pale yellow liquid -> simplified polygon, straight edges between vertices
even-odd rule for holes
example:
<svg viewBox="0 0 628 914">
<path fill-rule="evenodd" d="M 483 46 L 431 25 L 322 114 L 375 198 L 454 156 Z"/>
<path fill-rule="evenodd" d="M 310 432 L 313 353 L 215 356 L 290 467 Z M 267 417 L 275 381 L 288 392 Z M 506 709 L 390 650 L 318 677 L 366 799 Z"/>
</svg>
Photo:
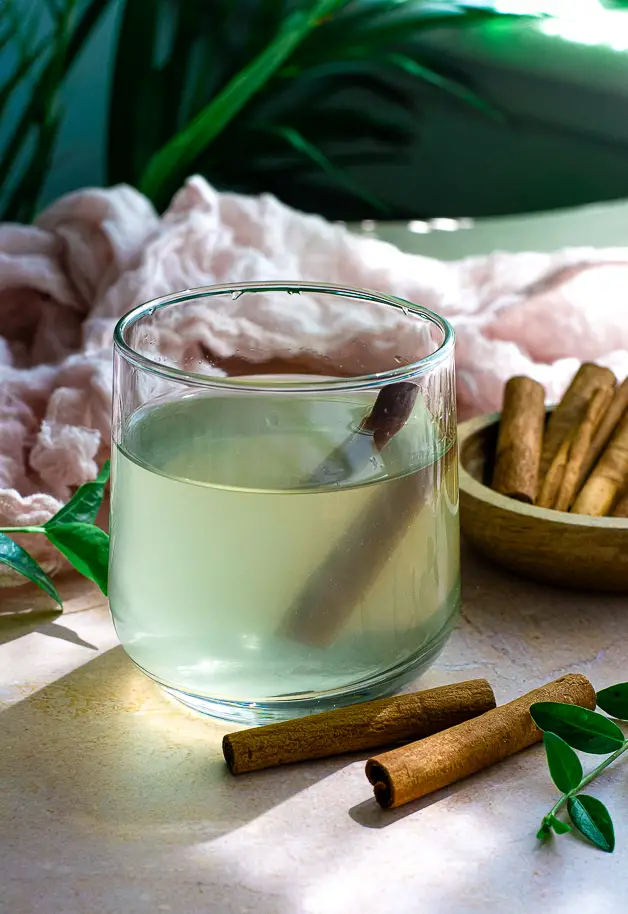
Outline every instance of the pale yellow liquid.
<svg viewBox="0 0 628 914">
<path fill-rule="evenodd" d="M 140 410 L 131 417 L 113 457 L 110 599 L 118 635 L 132 659 L 159 682 L 186 695 L 211 701 L 273 707 L 285 702 L 287 716 L 301 701 L 308 709 L 387 691 L 395 680 L 418 669 L 438 651 L 449 630 L 458 604 L 459 556 L 456 460 L 449 443 L 439 440 L 434 422 L 419 400 L 411 418 L 384 451 L 384 461 L 366 435 L 353 440 L 348 466 L 337 458 L 321 480 L 320 467 L 355 430 L 372 403 L 373 395 L 323 399 L 296 395 L 237 396 L 193 396 Z M 361 586 L 349 588 L 349 599 L 338 599 L 338 578 L 343 559 L 326 575 L 330 557 L 346 548 L 352 580 L 358 573 Z M 306 632 L 294 612 L 307 587 L 311 587 Z"/>
</svg>

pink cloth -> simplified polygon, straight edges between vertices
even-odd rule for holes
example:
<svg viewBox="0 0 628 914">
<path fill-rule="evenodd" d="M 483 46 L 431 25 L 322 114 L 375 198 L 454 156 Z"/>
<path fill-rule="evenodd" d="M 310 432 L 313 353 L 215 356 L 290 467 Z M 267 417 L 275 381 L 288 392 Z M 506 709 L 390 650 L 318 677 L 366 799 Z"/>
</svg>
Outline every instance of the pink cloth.
<svg viewBox="0 0 628 914">
<path fill-rule="evenodd" d="M 161 219 L 143 196 L 128 186 L 85 190 L 63 197 L 40 215 L 34 227 L 0 224 L 0 525 L 42 523 L 65 502 L 72 488 L 95 477 L 98 465 L 109 455 L 111 392 L 111 338 L 116 319 L 136 304 L 173 291 L 221 282 L 279 279 L 321 281 L 389 292 L 432 308 L 449 318 L 457 329 L 458 406 L 462 417 L 499 408 L 503 383 L 512 374 L 526 373 L 545 385 L 549 400 L 557 400 L 582 359 L 593 359 L 613 369 L 621 380 L 628 372 L 628 312 L 624 295 L 628 284 L 628 249 L 572 249 L 553 253 L 494 254 L 451 263 L 405 254 L 385 242 L 354 235 L 339 225 L 289 209 L 271 196 L 251 197 L 218 193 L 199 176 L 190 178 Z M 205 342 L 226 357 L 254 340 L 279 356 L 288 343 L 287 329 L 269 299 L 257 313 L 254 326 L 243 311 L 201 319 L 192 311 L 162 343 L 178 359 Z M 393 323 L 376 332 L 352 310 L 330 312 L 315 301 L 301 298 L 291 320 L 290 337 L 297 319 L 304 335 L 314 334 L 321 351 L 346 353 L 347 362 L 359 365 L 355 337 L 368 338 L 387 363 L 405 345 Z M 43 543 L 37 555 L 53 570 L 55 561 Z"/>
</svg>

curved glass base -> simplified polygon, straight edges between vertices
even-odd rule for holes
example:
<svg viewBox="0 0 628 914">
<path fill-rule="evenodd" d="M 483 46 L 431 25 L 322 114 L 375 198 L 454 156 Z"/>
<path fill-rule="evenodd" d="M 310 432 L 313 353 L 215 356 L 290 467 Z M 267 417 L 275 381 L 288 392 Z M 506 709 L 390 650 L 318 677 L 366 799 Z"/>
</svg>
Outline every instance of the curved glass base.
<svg viewBox="0 0 628 914">
<path fill-rule="evenodd" d="M 143 671 L 161 685 L 168 694 L 196 712 L 243 726 L 254 726 L 291 719 L 383 697 L 392 694 L 424 672 L 442 650 L 456 621 L 457 612 L 453 612 L 446 624 L 432 640 L 422 645 L 416 655 L 404 663 L 343 690 L 305 696 L 296 694 L 284 696 L 280 699 L 255 703 L 223 700 L 186 693 L 161 682 L 145 670 Z"/>
</svg>

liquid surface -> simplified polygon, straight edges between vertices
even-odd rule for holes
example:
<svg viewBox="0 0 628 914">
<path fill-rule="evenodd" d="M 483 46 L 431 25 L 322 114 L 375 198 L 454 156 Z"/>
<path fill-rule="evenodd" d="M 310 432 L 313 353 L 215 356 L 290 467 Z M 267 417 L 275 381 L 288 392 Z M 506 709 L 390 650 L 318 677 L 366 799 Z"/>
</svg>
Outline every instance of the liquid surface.
<svg viewBox="0 0 628 914">
<path fill-rule="evenodd" d="M 436 426 L 419 397 L 411 418 L 380 455 L 369 436 L 355 432 L 374 399 L 372 394 L 345 399 L 290 395 L 260 396 L 236 394 L 223 396 L 194 395 L 139 410 L 131 417 L 113 457 L 110 600 L 118 634 L 131 658 L 161 683 L 192 696 L 226 702 L 263 703 L 338 694 L 383 680 L 424 655 L 447 630 L 458 601 L 459 550 L 455 451 L 437 437 Z"/>
</svg>

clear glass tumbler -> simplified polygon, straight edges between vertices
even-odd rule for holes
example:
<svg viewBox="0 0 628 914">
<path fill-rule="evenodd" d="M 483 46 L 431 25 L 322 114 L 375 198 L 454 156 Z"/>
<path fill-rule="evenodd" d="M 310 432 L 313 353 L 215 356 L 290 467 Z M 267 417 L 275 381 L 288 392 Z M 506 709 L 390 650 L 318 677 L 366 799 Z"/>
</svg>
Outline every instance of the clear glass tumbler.
<svg viewBox="0 0 628 914">
<path fill-rule="evenodd" d="M 444 319 L 424 308 L 383 294 L 323 285 L 269 282 L 205 288 L 170 295 L 135 308 L 116 326 L 111 519 L 110 604 L 117 631 L 126 652 L 139 667 L 185 704 L 215 716 L 247 724 L 287 718 L 389 693 L 421 672 L 441 649 L 454 623 L 459 602 L 459 536 L 453 331 Z"/>
</svg>

